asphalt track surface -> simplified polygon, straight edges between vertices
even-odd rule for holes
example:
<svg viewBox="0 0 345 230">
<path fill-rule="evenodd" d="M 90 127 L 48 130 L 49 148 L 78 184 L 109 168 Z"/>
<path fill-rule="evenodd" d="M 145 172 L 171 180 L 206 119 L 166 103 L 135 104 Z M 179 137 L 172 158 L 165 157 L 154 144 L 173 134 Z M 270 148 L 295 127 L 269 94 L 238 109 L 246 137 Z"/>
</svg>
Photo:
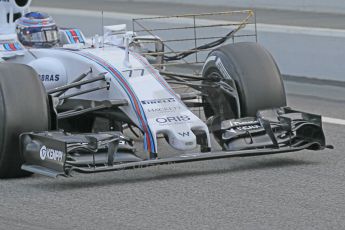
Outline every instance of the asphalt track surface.
<svg viewBox="0 0 345 230">
<path fill-rule="evenodd" d="M 0 229 L 30 229 L 34 230 L 47 229 L 345 229 L 345 180 L 345 143 L 345 125 L 324 123 L 324 127 L 328 144 L 334 145 L 336 149 L 315 152 L 311 151 L 258 157 L 226 159 L 175 165 L 162 166 L 138 170 L 88 175 L 75 174 L 73 178 L 63 178 L 53 179 L 35 175 L 29 178 L 0 181 Z M 314 84 L 287 81 L 288 105 L 294 108 L 320 114 L 327 117 L 345 120 L 345 88 L 341 86 L 332 86 L 319 83 Z M 165 146 L 161 151 L 170 155 L 172 150 Z"/>
</svg>

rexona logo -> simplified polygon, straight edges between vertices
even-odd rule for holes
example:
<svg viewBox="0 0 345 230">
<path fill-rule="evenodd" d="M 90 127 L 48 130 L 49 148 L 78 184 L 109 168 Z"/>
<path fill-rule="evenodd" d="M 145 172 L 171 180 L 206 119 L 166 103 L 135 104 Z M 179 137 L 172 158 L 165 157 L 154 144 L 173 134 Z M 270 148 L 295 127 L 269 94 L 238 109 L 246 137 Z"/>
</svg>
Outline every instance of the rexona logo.
<svg viewBox="0 0 345 230">
<path fill-rule="evenodd" d="M 165 118 L 156 118 L 156 122 L 161 124 L 174 123 L 185 122 L 191 120 L 191 118 L 190 117 L 186 115 L 182 115 L 182 116 L 164 117 Z"/>
<path fill-rule="evenodd" d="M 230 122 L 230 124 L 231 126 L 236 128 L 236 130 L 241 131 L 245 131 L 258 129 L 262 128 L 261 126 L 258 122 L 254 121 L 255 122 L 251 121 L 247 121 L 239 122 L 233 121 L 235 122 Z"/>
<path fill-rule="evenodd" d="M 58 74 L 40 74 L 39 76 L 41 80 L 41 81 L 46 82 L 59 81 L 60 79 L 60 75 Z"/>
<path fill-rule="evenodd" d="M 40 157 L 42 160 L 46 160 L 47 159 L 61 162 L 63 158 L 63 152 L 61 151 L 48 148 L 46 146 L 42 146 L 40 150 Z"/>
<path fill-rule="evenodd" d="M 140 101 L 143 102 L 141 103 L 145 105 L 156 104 L 161 104 L 174 102 L 176 101 L 175 98 L 166 98 L 164 99 L 160 99 L 146 100 Z"/>
</svg>

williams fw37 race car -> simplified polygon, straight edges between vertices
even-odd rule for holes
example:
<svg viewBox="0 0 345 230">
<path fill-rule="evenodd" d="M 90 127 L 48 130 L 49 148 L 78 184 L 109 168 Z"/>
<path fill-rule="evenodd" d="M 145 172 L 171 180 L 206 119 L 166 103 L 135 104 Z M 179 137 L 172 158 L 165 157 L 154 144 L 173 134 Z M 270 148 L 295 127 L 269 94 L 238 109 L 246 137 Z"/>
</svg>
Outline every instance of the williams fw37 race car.
<svg viewBox="0 0 345 230">
<path fill-rule="evenodd" d="M 137 19 L 133 20 L 133 31 L 127 31 L 126 25 L 104 26 L 104 34 L 86 38 L 79 28 L 59 28 L 51 17 L 44 13 L 28 11 L 31 0 L 0 0 L 0 178 L 6 178 L 26 176 L 35 173 L 51 177 L 70 176 L 72 172 L 91 173 L 132 169 L 167 164 L 235 157 L 243 157 L 291 152 L 302 150 L 321 150 L 327 147 L 322 127 L 321 116 L 294 110 L 286 106 L 286 97 L 280 72 L 270 53 L 251 39 L 256 39 L 256 29 L 253 11 L 235 11 L 218 13 Z M 162 158 L 159 145 L 165 141 L 177 154 Z M 137 142 L 143 142 L 141 154 L 130 135 L 135 136 Z M 224 16 L 234 17 L 228 21 L 217 20 L 216 16 Z M 161 26 L 170 25 L 168 29 Z"/>
</svg>

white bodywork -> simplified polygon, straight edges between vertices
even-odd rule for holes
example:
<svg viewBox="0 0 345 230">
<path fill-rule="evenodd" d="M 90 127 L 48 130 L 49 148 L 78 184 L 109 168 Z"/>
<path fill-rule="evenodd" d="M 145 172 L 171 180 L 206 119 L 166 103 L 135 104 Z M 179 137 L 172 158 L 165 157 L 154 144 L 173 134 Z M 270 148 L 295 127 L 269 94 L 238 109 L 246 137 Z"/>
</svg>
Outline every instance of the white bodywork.
<svg viewBox="0 0 345 230">
<path fill-rule="evenodd" d="M 49 89 L 64 85 L 71 82 L 82 73 L 86 72 L 91 68 L 92 72 L 87 78 L 92 78 L 97 76 L 101 73 L 106 73 L 107 80 L 110 85 L 109 90 L 105 89 L 101 91 L 93 92 L 75 97 L 75 99 L 84 99 L 98 101 L 124 99 L 128 100 L 128 105 L 120 108 L 141 130 L 144 134 L 144 147 L 149 152 L 158 152 L 157 139 L 157 134 L 163 134 L 168 137 L 170 145 L 176 149 L 181 150 L 191 150 L 197 147 L 196 137 L 193 131 L 201 131 L 205 133 L 210 147 L 210 141 L 209 132 L 206 124 L 202 121 L 187 108 L 179 98 L 179 97 L 170 87 L 157 70 L 152 67 L 144 57 L 137 53 L 130 51 L 128 53 L 126 48 L 119 46 L 112 45 L 101 47 L 98 44 L 92 47 L 77 49 L 55 48 L 57 49 L 34 49 L 6 50 L 0 51 L 0 55 L 6 62 L 20 63 L 29 65 L 37 71 L 46 88 Z M 73 93 L 90 88 L 107 84 L 103 82 L 96 82 L 91 84 L 77 88 L 69 90 L 68 93 Z M 6 34 L 7 37 L 0 35 L 0 46 L 6 42 L 16 42 L 15 36 Z M 119 35 L 116 35 L 118 41 Z"/>
<path fill-rule="evenodd" d="M 15 31 L 14 22 L 13 18 L 14 14 L 19 13 L 23 14 L 29 11 L 29 7 L 30 5 L 32 0 L 27 0 L 25 4 L 24 5 L 24 1 L 18 1 L 21 3 L 17 5 L 16 0 L 0 0 L 0 35 L 14 33 Z M 7 16 L 8 14 L 9 18 L 7 20 Z"/>
</svg>

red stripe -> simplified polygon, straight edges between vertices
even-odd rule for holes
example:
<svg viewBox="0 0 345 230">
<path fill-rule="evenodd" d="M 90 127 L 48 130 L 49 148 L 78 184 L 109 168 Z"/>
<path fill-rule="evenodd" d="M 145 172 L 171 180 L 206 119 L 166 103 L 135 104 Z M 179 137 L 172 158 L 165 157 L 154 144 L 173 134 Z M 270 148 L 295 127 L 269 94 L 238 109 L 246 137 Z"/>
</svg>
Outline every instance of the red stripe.
<svg viewBox="0 0 345 230">
<path fill-rule="evenodd" d="M 12 42 L 10 45 L 9 43 L 9 48 L 10 46 L 11 50 L 16 51 L 17 50 L 14 44 Z"/>
<path fill-rule="evenodd" d="M 148 149 L 151 153 L 152 152 L 152 148 L 150 140 L 150 138 L 149 134 L 148 129 L 142 117 L 142 115 L 137 101 L 135 96 L 131 90 L 127 85 L 126 83 L 118 74 L 113 68 L 107 65 L 106 65 L 118 78 L 123 84 L 126 88 L 127 90 L 131 95 L 133 99 L 134 103 L 136 109 L 139 114 L 139 117 L 143 126 L 144 131 L 146 135 L 146 140 L 148 145 Z M 104 62 L 103 64 L 105 64 Z"/>
<path fill-rule="evenodd" d="M 152 153 L 153 151 L 154 153 L 153 146 L 151 145 L 150 134 L 149 130 L 143 119 L 143 117 L 141 113 L 140 107 L 139 107 L 137 99 L 135 95 L 130 88 L 127 83 L 123 78 L 122 80 L 122 76 L 118 74 L 116 70 L 115 70 L 105 62 L 101 59 L 94 56 L 95 57 L 91 58 L 96 60 L 104 66 L 108 68 L 122 83 L 125 87 L 127 91 L 128 92 L 129 92 L 133 99 L 134 104 L 137 112 L 137 114 L 141 122 L 143 130 L 145 133 L 145 135 L 147 146 L 148 151 Z M 72 33 L 71 29 L 70 32 Z M 89 54 L 92 56 L 94 55 Z"/>
<path fill-rule="evenodd" d="M 75 31 L 74 30 L 70 30 L 70 31 L 72 35 L 72 36 L 76 42 L 79 42 L 79 38 Z"/>
</svg>

